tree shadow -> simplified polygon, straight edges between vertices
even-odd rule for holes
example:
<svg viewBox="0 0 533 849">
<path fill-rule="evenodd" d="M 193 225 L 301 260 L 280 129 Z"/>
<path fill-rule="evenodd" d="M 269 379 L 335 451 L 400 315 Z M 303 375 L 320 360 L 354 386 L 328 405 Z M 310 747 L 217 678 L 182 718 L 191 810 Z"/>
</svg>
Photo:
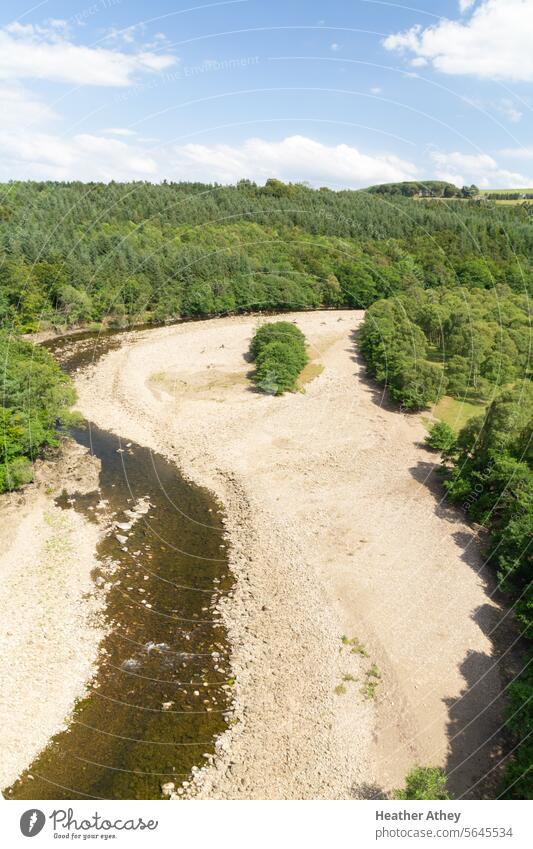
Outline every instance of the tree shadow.
<svg viewBox="0 0 533 849">
<path fill-rule="evenodd" d="M 475 610 L 472 617 L 489 642 L 487 652 L 468 651 L 459 668 L 465 683 L 458 697 L 444 699 L 448 712 L 447 734 L 449 742 L 448 754 L 445 768 L 448 778 L 448 786 L 453 798 L 489 799 L 497 796 L 507 755 L 511 747 L 508 734 L 503 726 L 506 701 L 505 691 L 507 683 L 521 667 L 517 625 L 503 595 L 499 590 L 494 572 L 483 557 L 482 538 L 478 530 L 461 528 L 450 534 L 461 551 L 461 558 L 482 582 L 488 601 Z M 442 482 L 433 464 L 422 461 L 409 471 L 417 481 L 427 487 L 435 499 L 435 514 L 451 523 L 465 523 L 465 518 L 460 509 L 446 501 L 446 495 Z"/>
<path fill-rule="evenodd" d="M 483 604 L 473 614 L 474 620 L 490 642 L 490 649 L 488 653 L 468 651 L 460 667 L 460 672 L 466 683 L 458 698 L 445 699 L 449 717 L 447 728 L 449 747 L 445 769 L 448 779 L 448 786 L 454 798 L 479 799 L 496 798 L 511 746 L 509 735 L 503 725 L 507 701 L 506 694 L 506 685 L 521 668 L 520 650 L 516 648 L 517 630 L 513 616 L 501 605 Z"/>
<path fill-rule="evenodd" d="M 350 789 L 350 798 L 356 800 L 372 800 L 376 801 L 385 800 L 389 797 L 382 788 L 375 784 L 364 782 L 359 784 L 354 782 Z"/>
<path fill-rule="evenodd" d="M 357 346 L 357 340 L 358 330 L 354 330 L 350 335 L 354 346 L 347 349 L 351 359 L 359 367 L 358 378 L 370 396 L 373 403 L 377 406 L 389 412 L 402 412 L 397 404 L 391 401 L 388 394 L 386 383 L 382 385 L 376 380 L 369 375 L 365 361 Z"/>
<path fill-rule="evenodd" d="M 434 511 L 437 516 L 451 523 L 455 523 L 461 518 L 458 509 L 448 501 L 440 472 L 440 467 L 437 463 L 433 463 L 426 461 L 419 461 L 416 466 L 409 468 L 409 472 L 414 479 L 420 484 L 426 487 L 434 497 L 435 503 Z"/>
<path fill-rule="evenodd" d="M 504 725 L 507 685 L 524 665 L 525 651 L 518 638 L 518 627 L 504 597 L 499 591 L 493 570 L 487 565 L 481 550 L 483 529 L 473 528 L 469 531 L 464 528 L 451 533 L 461 552 L 461 558 L 483 583 L 488 600 L 473 612 L 472 617 L 488 641 L 487 653 L 469 650 L 458 668 L 465 683 L 459 696 L 444 699 L 448 714 L 447 730 L 448 752 L 445 767 L 450 793 L 455 798 L 478 799 L 494 799 L 497 795 L 512 744 Z M 435 514 L 451 524 L 464 523 L 465 518 L 459 508 L 448 501 L 438 462 L 421 461 L 409 470 L 414 479 L 433 494 Z M 387 411 L 408 413 L 389 401 L 386 389 L 367 375 L 365 361 L 357 348 L 357 330 L 352 335 L 355 349 L 350 349 L 351 358 L 360 368 L 360 379 L 369 392 L 374 403 Z"/>
</svg>

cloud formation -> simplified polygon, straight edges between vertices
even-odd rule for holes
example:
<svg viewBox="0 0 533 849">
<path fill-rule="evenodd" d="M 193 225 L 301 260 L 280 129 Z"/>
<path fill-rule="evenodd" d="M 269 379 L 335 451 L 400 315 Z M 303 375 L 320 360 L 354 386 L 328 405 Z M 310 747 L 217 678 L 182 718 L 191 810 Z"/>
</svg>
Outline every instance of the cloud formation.
<svg viewBox="0 0 533 849">
<path fill-rule="evenodd" d="M 357 187 L 368 185 L 372 183 L 407 180 L 416 176 L 418 170 L 414 164 L 391 154 L 371 155 L 361 153 L 357 148 L 343 144 L 330 146 L 300 135 L 294 135 L 279 141 L 270 141 L 258 138 L 251 138 L 236 146 L 221 144 L 210 145 L 188 144 L 174 148 L 172 159 L 172 174 L 175 178 L 204 180 L 228 183 L 244 178 L 252 179 L 261 182 L 270 177 L 275 177 L 282 180 L 307 181 L 314 185 Z"/>
<path fill-rule="evenodd" d="M 123 87 L 133 83 L 138 73 L 162 71 L 175 63 L 176 58 L 171 55 L 142 50 L 128 53 L 123 51 L 78 45 L 69 40 L 65 27 L 58 26 L 60 21 L 46 27 L 38 27 L 13 23 L 0 30 L 0 80 L 38 79 L 80 85 Z"/>
<path fill-rule="evenodd" d="M 456 151 L 452 152 L 432 151 L 431 159 L 436 169 L 436 176 L 440 179 L 446 180 L 460 186 L 474 183 L 481 188 L 518 188 L 529 184 L 528 179 L 519 173 L 501 168 L 494 158 L 487 154 L 467 154 Z"/>
<path fill-rule="evenodd" d="M 120 140 L 91 134 L 78 134 L 66 139 L 46 132 L 26 133 L 15 130 L 0 129 L 0 177 L 3 181 L 11 179 L 38 179 L 100 181 L 143 179 L 159 180 L 160 176 L 156 160 L 140 147 L 128 144 Z"/>
<path fill-rule="evenodd" d="M 533 82 L 533 0 L 485 0 L 473 8 L 470 16 L 457 21 L 442 19 L 436 24 L 427 28 L 417 25 L 405 31 L 388 36 L 383 42 L 386 49 L 411 55 L 413 65 L 431 63 L 436 70 L 449 74 L 473 75 L 485 79 Z M 461 11 L 467 11 L 474 3 L 461 3 Z"/>
</svg>

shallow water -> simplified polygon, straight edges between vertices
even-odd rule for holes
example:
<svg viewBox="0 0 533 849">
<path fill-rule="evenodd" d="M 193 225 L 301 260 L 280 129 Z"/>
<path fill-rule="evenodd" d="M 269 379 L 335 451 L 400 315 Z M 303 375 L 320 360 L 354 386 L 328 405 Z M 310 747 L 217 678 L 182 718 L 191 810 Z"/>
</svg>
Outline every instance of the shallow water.
<svg viewBox="0 0 533 849">
<path fill-rule="evenodd" d="M 161 798 L 160 784 L 173 781 L 177 786 L 214 751 L 214 738 L 226 728 L 231 706 L 231 685 L 226 634 L 215 607 L 219 596 L 229 591 L 233 581 L 228 568 L 221 509 L 210 494 L 182 479 L 176 467 L 158 454 L 89 425 L 86 429 L 72 430 L 72 436 L 102 460 L 99 490 L 88 495 L 62 496 L 57 501 L 65 509 L 77 509 L 94 521 L 100 513 L 125 526 L 112 528 L 98 546 L 98 567 L 94 576 L 96 584 L 108 590 L 105 618 L 110 630 L 100 647 L 97 674 L 84 699 L 77 704 L 69 729 L 59 734 L 4 795 L 8 798 L 28 799 L 127 798 Z M 95 358 L 90 350 L 85 361 L 72 355 L 69 368 L 77 368 Z M 107 345 L 116 343 L 107 337 Z"/>
</svg>

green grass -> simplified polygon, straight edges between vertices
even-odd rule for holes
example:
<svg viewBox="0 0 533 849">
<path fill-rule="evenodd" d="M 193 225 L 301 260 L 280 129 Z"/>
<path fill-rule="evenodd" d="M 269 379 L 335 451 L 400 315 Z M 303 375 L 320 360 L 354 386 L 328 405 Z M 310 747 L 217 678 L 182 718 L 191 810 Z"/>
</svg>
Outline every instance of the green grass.
<svg viewBox="0 0 533 849">
<path fill-rule="evenodd" d="M 367 680 L 363 688 L 363 695 L 368 699 L 374 699 L 376 695 L 376 691 L 379 681 L 375 680 Z"/>
<path fill-rule="evenodd" d="M 533 193 L 533 188 L 519 187 L 521 188 L 501 189 L 483 189 L 479 191 L 481 195 L 501 194 L 510 193 L 508 194 L 521 193 Z"/>
<path fill-rule="evenodd" d="M 533 194 L 533 188 L 516 188 L 514 189 L 494 189 L 480 190 L 480 196 L 490 199 L 493 194 L 507 194 L 505 193 L 514 194 L 518 193 L 521 194 Z M 527 199 L 522 198 L 511 198 L 507 199 L 495 199 L 493 202 L 497 205 L 515 205 L 524 203 Z"/>
<path fill-rule="evenodd" d="M 301 390 L 307 383 L 309 383 L 317 377 L 323 372 L 324 368 L 322 364 L 314 362 L 309 362 L 302 371 L 298 379 L 298 386 Z"/>
<path fill-rule="evenodd" d="M 485 410 L 487 405 L 486 402 L 479 400 L 472 401 L 468 400 L 461 400 L 448 396 L 443 396 L 440 400 L 432 409 L 432 415 L 437 419 L 445 422 L 457 432 L 473 417 L 482 414 Z"/>
<path fill-rule="evenodd" d="M 364 657 L 368 657 L 368 653 L 364 647 L 360 642 L 357 637 L 349 638 L 344 634 L 341 638 L 342 644 L 350 649 L 350 654 L 359 654 Z"/>
</svg>

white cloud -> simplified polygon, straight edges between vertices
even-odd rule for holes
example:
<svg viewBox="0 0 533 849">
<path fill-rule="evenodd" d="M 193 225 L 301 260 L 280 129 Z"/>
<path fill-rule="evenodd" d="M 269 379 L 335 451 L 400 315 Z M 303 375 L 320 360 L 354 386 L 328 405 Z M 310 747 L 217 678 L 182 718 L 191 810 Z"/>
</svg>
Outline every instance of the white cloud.
<svg viewBox="0 0 533 849">
<path fill-rule="evenodd" d="M 128 139 L 111 138 L 107 135 L 79 134 L 67 139 L 48 132 L 27 132 L 14 128 L 10 129 L 2 127 L 0 131 L 0 179 L 114 180 L 144 179 L 158 181 L 164 178 L 230 183 L 246 178 L 263 182 L 272 176 L 287 181 L 308 181 L 313 184 L 355 188 L 373 183 L 413 179 L 417 174 L 416 166 L 393 155 L 367 155 L 348 145 L 329 146 L 303 136 L 293 136 L 275 142 L 257 138 L 250 139 L 237 146 L 190 144 L 159 150 L 152 154 L 138 142 Z"/>
<path fill-rule="evenodd" d="M 334 52 L 338 52 L 341 49 L 339 44 L 335 42 L 334 42 L 330 45 L 330 49 Z"/>
<path fill-rule="evenodd" d="M 450 74 L 468 74 L 483 78 L 529 82 L 533 81 L 533 0 L 484 0 L 472 10 L 469 19 L 459 21 L 441 20 L 435 25 L 425 28 L 417 25 L 408 30 L 388 36 L 383 42 L 386 49 L 413 54 L 416 60 L 424 60 L 432 63 L 437 70 Z M 465 12 L 474 4 L 464 5 Z"/>
<path fill-rule="evenodd" d="M 460 186 L 473 183 L 482 188 L 508 188 L 521 187 L 528 184 L 528 178 L 518 173 L 501 168 L 493 157 L 487 154 L 467 154 L 459 152 L 451 152 L 433 151 L 430 158 L 436 167 L 436 176 L 440 179 L 446 180 Z"/>
<path fill-rule="evenodd" d="M 40 101 L 30 92 L 18 84 L 6 85 L 0 81 L 0 111 L 2 128 L 23 126 L 27 128 L 36 124 L 41 124 L 56 117 L 54 111 L 46 104 Z"/>
<path fill-rule="evenodd" d="M 381 93 L 382 92 L 382 88 L 379 86 L 375 86 L 370 89 L 371 94 L 376 94 L 376 95 Z"/>
<path fill-rule="evenodd" d="M 472 7 L 476 1 L 477 0 L 459 0 L 459 8 L 461 13 L 463 13 Z"/>
<path fill-rule="evenodd" d="M 521 159 L 533 159 L 533 147 L 522 147 L 520 148 L 508 148 L 501 151 L 501 154 L 509 157 L 513 157 Z"/>
<path fill-rule="evenodd" d="M 38 27 L 14 23 L 0 30 L 0 80 L 42 79 L 80 85 L 115 86 L 120 87 L 130 85 L 137 73 L 160 71 L 175 63 L 175 57 L 143 50 L 131 53 L 114 50 L 76 45 L 67 39 L 62 28 L 57 26 Z"/>
<path fill-rule="evenodd" d="M 297 135 L 278 141 L 269 141 L 258 138 L 249 139 L 238 146 L 220 144 L 210 145 L 188 144 L 174 148 L 174 154 L 171 159 L 171 176 L 175 179 L 193 179 L 231 183 L 245 177 L 261 182 L 270 177 L 288 181 L 307 181 L 315 185 L 328 184 L 332 186 L 359 187 L 373 183 L 405 180 L 412 179 L 417 173 L 416 166 L 393 155 L 368 155 L 349 145 L 328 146 L 312 139 Z"/>
<path fill-rule="evenodd" d="M 3 179 L 17 179 L 102 180 L 159 179 L 157 162 L 144 151 L 119 140 L 88 134 L 78 134 L 67 140 L 48 133 L 31 133 L 2 129 L 0 133 L 0 174 Z"/>
<path fill-rule="evenodd" d="M 510 122 L 515 123 L 519 122 L 523 116 L 523 114 L 517 107 L 511 99 L 503 98 L 496 106 L 497 110 L 509 120 Z"/>
<path fill-rule="evenodd" d="M 136 136 L 136 131 L 126 128 L 116 127 L 118 128 L 105 128 L 102 132 L 108 135 L 114 135 L 126 137 L 132 136 Z"/>
</svg>

